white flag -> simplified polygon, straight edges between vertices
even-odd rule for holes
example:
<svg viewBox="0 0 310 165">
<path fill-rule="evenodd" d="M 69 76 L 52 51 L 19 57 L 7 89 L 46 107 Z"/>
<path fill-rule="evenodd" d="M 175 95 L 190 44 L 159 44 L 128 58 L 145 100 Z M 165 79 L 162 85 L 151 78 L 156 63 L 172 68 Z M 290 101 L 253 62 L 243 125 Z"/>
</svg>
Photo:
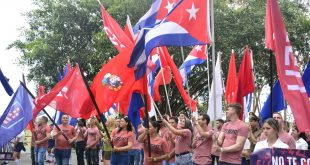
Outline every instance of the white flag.
<svg viewBox="0 0 310 165">
<path fill-rule="evenodd" d="M 211 91 L 209 91 L 209 97 L 208 112 L 209 117 L 210 115 L 210 120 L 213 121 L 215 121 L 222 118 L 222 98 L 223 92 L 222 81 L 220 65 L 221 58 L 219 53 L 218 56 L 215 68 L 215 76 L 213 79 L 211 87 Z M 215 104 L 216 110 L 214 110 L 214 102 L 216 102 Z M 214 99 L 214 93 L 216 93 L 216 96 L 214 101 Z M 214 84 L 216 84 L 215 87 L 214 89 Z"/>
</svg>

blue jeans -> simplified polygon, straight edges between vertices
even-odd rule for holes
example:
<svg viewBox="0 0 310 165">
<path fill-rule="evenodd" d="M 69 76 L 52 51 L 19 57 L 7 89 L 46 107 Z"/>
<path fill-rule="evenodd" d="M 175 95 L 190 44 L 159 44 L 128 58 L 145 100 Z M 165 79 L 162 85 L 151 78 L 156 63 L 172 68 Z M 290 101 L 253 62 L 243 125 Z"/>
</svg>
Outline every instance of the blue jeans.
<svg viewBox="0 0 310 165">
<path fill-rule="evenodd" d="M 163 165 L 175 165 L 175 162 L 167 162 L 165 159 L 163 162 Z"/>
<path fill-rule="evenodd" d="M 128 157 L 129 159 L 128 153 L 124 152 L 122 153 L 116 152 L 112 152 L 110 163 L 110 165 L 129 165 L 129 161 Z"/>
<path fill-rule="evenodd" d="M 128 151 L 129 160 L 129 164 L 132 165 L 142 165 L 142 158 L 141 160 L 142 156 L 142 150 L 134 149 Z"/>
<path fill-rule="evenodd" d="M 34 151 L 35 153 L 35 160 L 38 165 L 44 165 L 46 150 L 47 152 L 47 148 L 43 147 L 35 147 Z"/>
<path fill-rule="evenodd" d="M 182 155 L 179 156 L 176 156 L 176 163 L 174 164 L 179 165 L 192 165 L 192 154 L 190 153 Z"/>
<path fill-rule="evenodd" d="M 71 149 L 65 149 L 59 150 L 61 149 L 55 149 L 54 153 L 56 161 L 56 164 L 59 165 L 69 165 L 69 161 L 71 154 Z"/>
</svg>

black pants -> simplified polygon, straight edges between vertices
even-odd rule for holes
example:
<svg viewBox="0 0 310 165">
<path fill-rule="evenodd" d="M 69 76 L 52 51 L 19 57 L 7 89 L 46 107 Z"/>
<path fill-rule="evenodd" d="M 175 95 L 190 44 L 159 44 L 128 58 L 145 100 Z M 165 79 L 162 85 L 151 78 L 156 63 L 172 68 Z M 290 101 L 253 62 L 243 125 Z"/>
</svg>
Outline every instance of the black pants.
<svg viewBox="0 0 310 165">
<path fill-rule="evenodd" d="M 87 164 L 90 165 L 99 165 L 99 159 L 98 150 L 96 149 L 88 149 L 86 150 L 86 154 Z"/>
<path fill-rule="evenodd" d="M 213 165 L 217 164 L 218 165 L 219 163 L 219 156 L 211 155 L 212 161 L 211 165 Z M 215 162 L 216 162 L 216 163 L 215 164 Z"/>
<path fill-rule="evenodd" d="M 31 147 L 31 159 L 32 165 L 36 165 L 35 160 L 35 155 L 34 148 L 36 147 L 32 146 Z"/>
<path fill-rule="evenodd" d="M 85 141 L 78 141 L 80 142 L 76 142 L 76 149 L 77 161 L 78 165 L 85 165 L 84 158 L 84 154 L 86 143 Z"/>
</svg>

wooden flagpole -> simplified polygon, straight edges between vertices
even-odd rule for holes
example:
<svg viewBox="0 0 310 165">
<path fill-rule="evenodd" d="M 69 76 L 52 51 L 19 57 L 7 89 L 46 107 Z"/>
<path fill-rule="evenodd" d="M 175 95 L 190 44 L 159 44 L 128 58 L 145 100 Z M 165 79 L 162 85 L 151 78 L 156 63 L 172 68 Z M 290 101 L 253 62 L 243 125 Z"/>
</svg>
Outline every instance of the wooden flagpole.
<svg viewBox="0 0 310 165">
<path fill-rule="evenodd" d="M 165 73 L 161 72 L 164 84 L 164 86 L 167 102 L 170 116 L 172 116 L 171 108 L 168 94 L 166 86 L 166 82 L 165 79 L 164 74 Z M 159 60 L 161 68 L 162 70 L 161 56 L 158 51 L 158 48 L 156 48 L 157 50 L 158 55 L 159 53 Z"/>
<path fill-rule="evenodd" d="M 191 100 L 191 96 L 189 91 L 189 87 L 187 75 L 185 72 L 186 87 L 188 89 L 186 90 L 188 95 L 190 98 Z M 184 63 L 185 59 L 184 57 L 184 53 L 183 46 L 181 46 L 181 51 L 183 63 Z M 190 102 L 190 119 L 193 113 L 192 107 Z"/>
</svg>

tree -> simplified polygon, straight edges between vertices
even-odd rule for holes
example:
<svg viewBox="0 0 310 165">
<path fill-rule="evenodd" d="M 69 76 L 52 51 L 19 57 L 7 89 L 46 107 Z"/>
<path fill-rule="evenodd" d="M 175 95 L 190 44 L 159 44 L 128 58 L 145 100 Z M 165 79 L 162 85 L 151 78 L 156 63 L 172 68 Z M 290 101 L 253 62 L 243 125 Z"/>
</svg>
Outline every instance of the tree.
<svg viewBox="0 0 310 165">
<path fill-rule="evenodd" d="M 29 27 L 24 29 L 21 38 L 10 45 L 9 48 L 15 48 L 21 52 L 21 57 L 18 62 L 22 65 L 27 65 L 30 70 L 29 79 L 34 81 L 38 84 L 42 84 L 51 89 L 57 81 L 57 68 L 62 68 L 65 64 L 68 56 L 72 63 L 79 63 L 80 67 L 85 71 L 87 79 L 91 81 L 102 65 L 110 58 L 117 55 L 117 51 L 108 39 L 104 32 L 98 3 L 93 0 L 34 0 L 34 4 L 38 7 L 26 14 L 28 19 Z M 215 5 L 215 38 L 216 50 L 223 52 L 222 59 L 223 77 L 226 77 L 227 73 L 231 49 L 235 49 L 237 57 L 237 66 L 239 66 L 243 50 L 245 45 L 249 45 L 254 55 L 256 81 L 257 89 L 260 90 L 268 82 L 269 72 L 269 51 L 265 49 L 264 42 L 264 32 L 265 0 L 216 0 Z M 294 51 L 299 51 L 298 57 L 300 64 L 304 65 L 308 62 L 307 54 L 310 50 L 310 23 L 309 12 L 305 6 L 298 0 L 279 0 L 289 35 L 292 42 Z M 152 0 L 140 0 L 138 4 L 136 0 L 105 0 L 103 3 L 109 13 L 118 21 L 121 26 L 125 24 L 127 13 L 130 17 L 133 24 L 148 10 Z M 207 62 L 194 69 L 189 77 L 189 93 L 196 98 L 200 98 L 204 100 L 208 100 Z M 168 95 L 172 106 L 172 110 L 177 113 L 185 107 L 177 89 L 172 82 L 168 87 Z M 180 66 L 182 62 L 181 51 L 179 47 L 169 47 L 170 54 L 174 56 L 174 60 L 177 66 Z M 165 112 L 166 106 L 166 98 L 162 97 L 162 103 L 159 108 Z M 192 47 L 184 47 L 184 55 L 187 55 Z M 164 94 L 163 87 L 161 87 L 161 93 Z M 277 79 L 275 73 L 273 79 Z M 212 73 L 212 67 L 209 72 Z"/>
</svg>

